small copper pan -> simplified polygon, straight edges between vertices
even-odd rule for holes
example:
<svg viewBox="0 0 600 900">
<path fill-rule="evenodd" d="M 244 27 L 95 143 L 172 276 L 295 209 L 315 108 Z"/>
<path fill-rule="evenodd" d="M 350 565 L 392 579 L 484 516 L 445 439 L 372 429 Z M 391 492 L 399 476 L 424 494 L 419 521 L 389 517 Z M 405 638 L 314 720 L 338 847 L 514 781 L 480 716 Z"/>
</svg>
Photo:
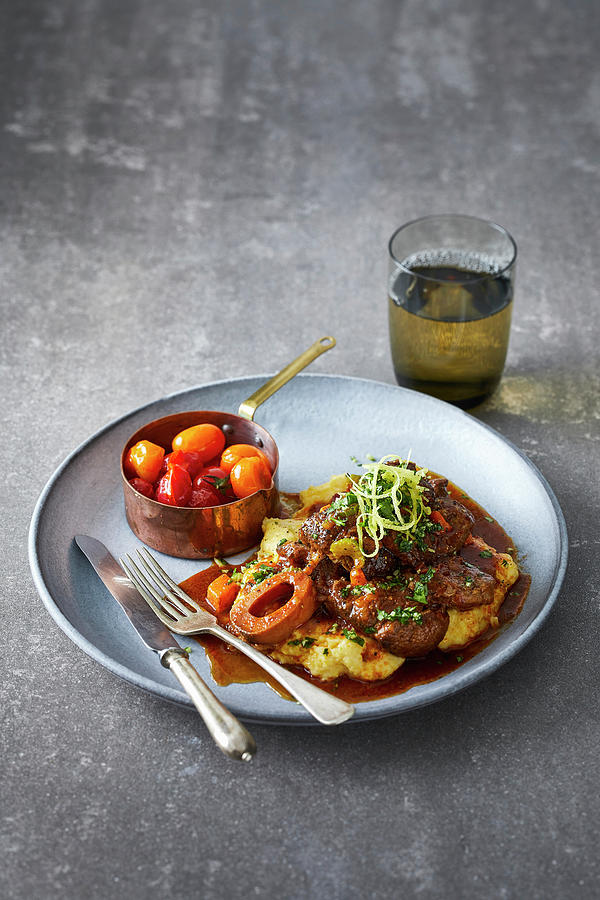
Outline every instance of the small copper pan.
<svg viewBox="0 0 600 900">
<path fill-rule="evenodd" d="M 275 440 L 264 428 L 253 421 L 256 408 L 320 355 L 335 346 L 336 342 L 332 336 L 324 336 L 262 386 L 239 406 L 238 415 L 210 410 L 183 412 L 157 419 L 140 428 L 128 439 L 121 456 L 121 469 L 127 521 L 135 535 L 147 545 L 165 554 L 181 558 L 202 559 L 235 554 L 248 549 L 259 542 L 262 534 L 261 524 L 265 517 L 276 513 L 278 504 L 278 469 L 279 455 Z M 147 439 L 169 450 L 173 438 L 183 429 L 199 423 L 211 423 L 223 428 L 228 445 L 242 443 L 255 445 L 268 456 L 273 474 L 272 486 L 248 497 L 221 506 L 202 508 L 175 507 L 160 503 L 142 495 L 131 486 L 125 474 L 124 463 L 128 449 L 140 440 Z"/>
</svg>

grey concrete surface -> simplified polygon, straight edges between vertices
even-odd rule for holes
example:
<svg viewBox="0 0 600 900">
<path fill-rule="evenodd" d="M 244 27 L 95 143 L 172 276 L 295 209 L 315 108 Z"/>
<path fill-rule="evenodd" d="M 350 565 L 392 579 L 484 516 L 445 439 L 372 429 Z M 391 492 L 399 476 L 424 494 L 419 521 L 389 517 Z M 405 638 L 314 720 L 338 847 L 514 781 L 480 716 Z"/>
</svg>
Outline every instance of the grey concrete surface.
<svg viewBox="0 0 600 900">
<path fill-rule="evenodd" d="M 591 0 L 492 0 L 306 1 L 12 0 L 0 9 L 0 236 L 4 463 L 2 479 L 3 673 L 0 681 L 2 780 L 0 896 L 11 900 L 181 898 L 590 898 L 599 896 L 599 813 L 598 480 L 600 425 L 599 307 L 597 278 L 600 120 L 599 6 Z M 435 211 L 459 211 L 493 218 L 509 228 L 520 246 L 515 317 L 505 377 L 496 396 L 473 412 L 524 450 L 550 481 L 566 513 L 572 546 L 567 581 L 552 616 L 535 640 L 497 674 L 449 701 L 394 719 L 337 730 L 254 728 L 261 755 L 247 768 L 223 759 L 195 715 L 140 692 L 96 665 L 66 638 L 44 610 L 29 576 L 25 538 L 34 503 L 46 480 L 71 449 L 114 416 L 168 392 L 213 379 L 276 370 L 319 334 L 334 333 L 340 344 L 312 369 L 394 382 L 385 329 L 386 240 L 398 223 Z"/>
</svg>

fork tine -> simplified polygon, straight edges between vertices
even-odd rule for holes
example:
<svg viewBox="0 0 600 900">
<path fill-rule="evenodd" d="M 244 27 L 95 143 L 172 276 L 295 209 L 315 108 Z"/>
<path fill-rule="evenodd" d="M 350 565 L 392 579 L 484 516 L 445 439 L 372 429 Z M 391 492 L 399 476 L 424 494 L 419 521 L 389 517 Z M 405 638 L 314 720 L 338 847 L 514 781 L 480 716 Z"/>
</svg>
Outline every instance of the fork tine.
<svg viewBox="0 0 600 900">
<path fill-rule="evenodd" d="M 126 568 L 122 558 L 121 563 L 124 567 L 128 575 L 147 602 L 154 597 L 152 604 L 156 612 L 154 600 L 161 609 L 169 615 L 171 624 L 180 618 L 179 612 L 175 606 L 165 599 L 163 595 L 158 591 L 154 585 L 144 574 L 128 554 L 129 569 Z"/>
<path fill-rule="evenodd" d="M 160 620 L 167 626 L 172 626 L 174 622 L 173 618 L 164 612 L 162 608 L 157 605 L 150 594 L 145 588 L 122 558 L 121 557 L 120 562 L 123 569 L 127 575 L 130 581 Z"/>
<path fill-rule="evenodd" d="M 147 581 L 152 584 L 154 588 L 162 592 L 160 603 L 169 602 L 174 608 L 178 610 L 178 614 L 183 616 L 190 615 L 191 611 L 177 596 L 169 587 L 164 579 L 161 579 L 154 571 L 138 550 L 139 561 L 148 574 Z"/>
<path fill-rule="evenodd" d="M 149 566 L 153 569 L 153 574 L 159 578 L 163 583 L 167 592 L 167 596 L 171 597 L 171 592 L 189 604 L 197 611 L 201 611 L 200 605 L 179 586 L 158 563 L 145 547 L 137 551 L 145 565 L 148 572 Z M 189 613 L 187 609 L 184 612 Z"/>
</svg>

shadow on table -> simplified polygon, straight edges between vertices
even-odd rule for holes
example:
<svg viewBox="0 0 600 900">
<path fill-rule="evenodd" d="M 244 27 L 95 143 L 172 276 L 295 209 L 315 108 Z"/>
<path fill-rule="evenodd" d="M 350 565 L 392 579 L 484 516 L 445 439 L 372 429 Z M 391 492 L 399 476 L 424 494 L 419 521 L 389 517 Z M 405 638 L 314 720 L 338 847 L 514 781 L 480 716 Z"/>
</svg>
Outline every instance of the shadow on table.
<svg viewBox="0 0 600 900">
<path fill-rule="evenodd" d="M 472 411 L 475 416 L 486 419 L 488 413 L 502 413 L 525 417 L 534 423 L 555 422 L 559 424 L 584 424 L 594 420 L 600 420 L 600 374 L 597 369 L 587 367 L 574 370 L 554 370 L 546 368 L 522 374 L 510 373 L 505 374 L 497 391 L 485 402 Z"/>
</svg>

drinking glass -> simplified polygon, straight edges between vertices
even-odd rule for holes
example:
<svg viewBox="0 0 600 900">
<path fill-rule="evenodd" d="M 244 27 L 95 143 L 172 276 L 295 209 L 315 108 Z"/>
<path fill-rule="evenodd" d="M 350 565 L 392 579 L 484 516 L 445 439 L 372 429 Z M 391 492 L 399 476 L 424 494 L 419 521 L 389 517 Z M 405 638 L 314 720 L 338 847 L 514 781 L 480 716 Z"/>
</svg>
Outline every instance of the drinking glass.
<svg viewBox="0 0 600 900">
<path fill-rule="evenodd" d="M 449 214 L 427 216 L 405 224 L 392 235 L 389 244 L 389 262 L 388 303 L 391 352 L 397 383 L 427 393 L 465 408 L 478 404 L 491 394 L 499 384 L 504 366 L 509 340 L 517 250 L 515 242 L 506 229 L 492 222 L 465 215 Z"/>
</svg>

